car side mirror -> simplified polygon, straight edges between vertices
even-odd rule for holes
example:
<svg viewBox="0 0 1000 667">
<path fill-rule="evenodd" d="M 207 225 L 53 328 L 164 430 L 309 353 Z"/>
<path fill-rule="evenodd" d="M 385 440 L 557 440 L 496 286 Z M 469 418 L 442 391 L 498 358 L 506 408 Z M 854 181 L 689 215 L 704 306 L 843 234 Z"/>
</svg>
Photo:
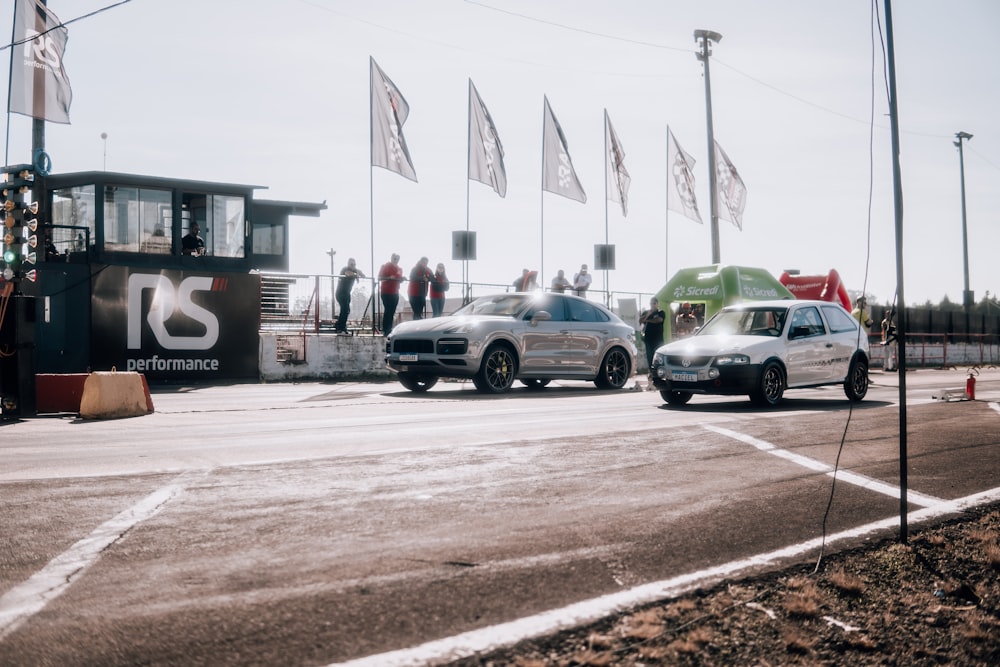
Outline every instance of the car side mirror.
<svg viewBox="0 0 1000 667">
<path fill-rule="evenodd" d="M 793 339 L 801 338 L 809 336 L 811 331 L 810 327 L 806 325 L 801 325 L 793 327 L 790 334 L 790 338 Z"/>
<path fill-rule="evenodd" d="M 536 326 L 539 321 L 550 321 L 552 318 L 551 314 L 547 311 L 541 310 L 533 314 L 531 318 L 530 323 L 532 326 Z"/>
</svg>

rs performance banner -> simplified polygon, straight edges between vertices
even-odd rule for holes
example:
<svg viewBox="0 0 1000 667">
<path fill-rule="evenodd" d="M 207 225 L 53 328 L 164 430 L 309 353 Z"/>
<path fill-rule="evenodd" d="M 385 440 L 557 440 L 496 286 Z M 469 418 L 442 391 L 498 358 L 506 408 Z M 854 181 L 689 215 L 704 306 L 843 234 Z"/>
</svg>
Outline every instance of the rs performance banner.
<svg viewBox="0 0 1000 667">
<path fill-rule="evenodd" d="M 94 276 L 92 303 L 92 369 L 142 372 L 149 380 L 220 380 L 258 377 L 259 330 L 259 275 L 221 272 L 214 275 L 173 270 L 146 271 L 132 267 L 109 266 Z"/>
</svg>

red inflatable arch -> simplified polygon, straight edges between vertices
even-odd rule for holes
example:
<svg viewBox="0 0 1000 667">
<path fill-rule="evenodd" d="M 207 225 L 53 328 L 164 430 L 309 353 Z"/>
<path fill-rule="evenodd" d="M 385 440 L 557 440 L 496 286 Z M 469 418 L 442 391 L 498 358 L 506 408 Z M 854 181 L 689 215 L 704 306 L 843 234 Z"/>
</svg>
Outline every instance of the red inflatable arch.
<svg viewBox="0 0 1000 667">
<path fill-rule="evenodd" d="M 839 274 L 834 268 L 825 276 L 807 276 L 791 275 L 786 271 L 779 277 L 779 282 L 783 285 L 799 299 L 817 299 L 832 302 L 839 302 L 847 311 L 851 311 L 852 305 L 846 289 L 842 283 Z"/>
</svg>

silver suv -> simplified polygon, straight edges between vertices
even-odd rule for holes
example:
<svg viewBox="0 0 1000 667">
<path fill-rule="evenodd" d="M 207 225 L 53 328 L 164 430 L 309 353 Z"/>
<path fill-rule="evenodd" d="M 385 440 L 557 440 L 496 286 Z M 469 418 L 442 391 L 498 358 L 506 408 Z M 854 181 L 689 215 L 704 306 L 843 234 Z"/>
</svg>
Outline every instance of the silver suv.
<svg viewBox="0 0 1000 667">
<path fill-rule="evenodd" d="M 868 339 L 856 320 L 841 305 L 824 301 L 802 300 L 782 300 L 744 303 L 723 308 L 692 336 L 669 343 L 656 350 L 651 371 L 651 379 L 665 401 L 674 405 L 685 405 L 694 394 L 748 395 L 755 404 L 774 406 L 781 402 L 785 389 L 841 384 L 849 401 L 861 401 L 867 393 L 869 353 Z"/>
</svg>

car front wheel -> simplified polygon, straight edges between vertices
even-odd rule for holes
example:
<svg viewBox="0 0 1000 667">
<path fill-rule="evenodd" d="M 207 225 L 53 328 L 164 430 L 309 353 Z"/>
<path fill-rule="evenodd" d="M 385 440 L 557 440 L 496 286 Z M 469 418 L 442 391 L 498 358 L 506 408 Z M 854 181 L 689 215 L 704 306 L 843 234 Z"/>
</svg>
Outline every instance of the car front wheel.
<svg viewBox="0 0 1000 667">
<path fill-rule="evenodd" d="M 425 392 L 435 385 L 438 379 L 437 377 L 417 374 L 408 372 L 402 372 L 398 374 L 398 379 L 403 386 L 407 389 L 414 392 Z"/>
<path fill-rule="evenodd" d="M 594 381 L 599 388 L 612 389 L 620 389 L 624 387 L 631 374 L 631 362 L 625 351 L 620 348 L 612 348 L 606 355 L 600 367 L 599 372 Z"/>
<path fill-rule="evenodd" d="M 867 363 L 861 359 L 855 359 L 851 363 L 848 375 L 844 384 L 845 393 L 848 399 L 853 402 L 859 402 L 866 396 L 869 382 Z"/>
<path fill-rule="evenodd" d="M 777 362 L 771 361 L 766 364 L 762 370 L 757 386 L 750 394 L 751 401 L 759 405 L 775 406 L 781 402 L 783 396 L 785 380 L 782 368 Z"/>
<path fill-rule="evenodd" d="M 474 384 L 478 390 L 484 393 L 500 394 L 509 391 L 514 381 L 517 371 L 517 362 L 511 350 L 506 345 L 494 345 L 486 351 L 479 371 L 473 379 Z"/>
<path fill-rule="evenodd" d="M 661 397 L 667 404 L 679 406 L 687 404 L 692 397 L 692 393 L 683 391 L 669 391 L 665 390 L 660 392 L 661 393 Z"/>
</svg>

